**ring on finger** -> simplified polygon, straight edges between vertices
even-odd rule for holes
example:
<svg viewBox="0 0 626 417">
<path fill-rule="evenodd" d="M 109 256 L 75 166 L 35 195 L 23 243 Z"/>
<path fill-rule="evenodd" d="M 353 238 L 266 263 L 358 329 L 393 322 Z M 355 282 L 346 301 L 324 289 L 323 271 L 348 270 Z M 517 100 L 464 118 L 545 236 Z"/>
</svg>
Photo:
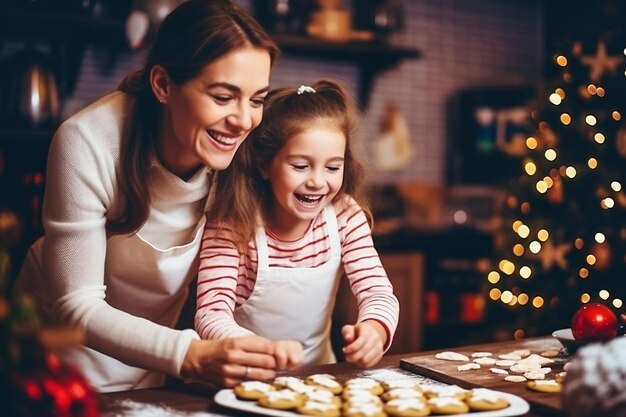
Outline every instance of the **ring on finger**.
<svg viewBox="0 0 626 417">
<path fill-rule="evenodd" d="M 245 366 L 244 379 L 248 379 L 250 371 L 250 366 Z"/>
</svg>

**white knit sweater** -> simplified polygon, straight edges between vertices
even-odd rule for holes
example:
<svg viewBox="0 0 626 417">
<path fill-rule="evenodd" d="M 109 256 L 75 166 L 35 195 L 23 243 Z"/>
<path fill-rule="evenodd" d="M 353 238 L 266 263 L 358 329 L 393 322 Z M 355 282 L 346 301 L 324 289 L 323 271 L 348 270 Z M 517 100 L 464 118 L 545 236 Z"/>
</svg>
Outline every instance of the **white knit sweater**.
<svg viewBox="0 0 626 417">
<path fill-rule="evenodd" d="M 120 211 L 124 203 L 117 186 L 120 173 L 119 158 L 121 137 L 129 130 L 132 99 L 124 93 L 114 92 L 95 102 L 64 122 L 55 134 L 50 149 L 44 203 L 44 219 L 45 237 L 41 251 L 41 241 L 30 251 L 15 288 L 34 292 L 46 321 L 81 325 L 86 331 L 86 345 L 90 348 L 77 355 L 79 364 L 100 391 L 109 391 L 154 385 L 163 380 L 163 373 L 177 376 L 190 341 L 199 337 L 192 329 L 181 331 L 173 329 L 187 295 L 187 286 L 197 271 L 197 254 L 203 223 L 202 204 L 208 192 L 209 179 L 204 168 L 186 182 L 166 170 L 155 160 L 150 170 L 151 195 L 152 203 L 148 220 L 136 236 L 108 236 L 105 227 L 106 220 Z M 160 274 L 152 256 L 158 257 L 165 267 L 178 271 L 167 276 Z M 146 372 L 137 367 L 159 372 L 158 378 L 148 377 Z M 117 359 L 100 363 L 101 353 Z M 179 260 L 178 253 L 188 251 L 186 260 Z"/>
</svg>

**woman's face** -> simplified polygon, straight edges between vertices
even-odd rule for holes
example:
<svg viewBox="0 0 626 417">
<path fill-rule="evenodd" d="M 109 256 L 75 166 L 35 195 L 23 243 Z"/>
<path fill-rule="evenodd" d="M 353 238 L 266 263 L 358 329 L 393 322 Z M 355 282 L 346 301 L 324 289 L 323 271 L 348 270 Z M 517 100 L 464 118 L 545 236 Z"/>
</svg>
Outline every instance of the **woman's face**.
<svg viewBox="0 0 626 417">
<path fill-rule="evenodd" d="M 235 50 L 205 66 L 199 75 L 181 85 L 168 84 L 165 92 L 162 131 L 159 148 L 159 156 L 163 165 L 174 174 L 184 178 L 194 173 L 202 164 L 214 170 L 223 170 L 230 164 L 236 151 L 254 127 L 260 123 L 263 111 L 263 102 L 269 88 L 269 82 L 271 62 L 268 50 L 250 47 Z"/>
</svg>

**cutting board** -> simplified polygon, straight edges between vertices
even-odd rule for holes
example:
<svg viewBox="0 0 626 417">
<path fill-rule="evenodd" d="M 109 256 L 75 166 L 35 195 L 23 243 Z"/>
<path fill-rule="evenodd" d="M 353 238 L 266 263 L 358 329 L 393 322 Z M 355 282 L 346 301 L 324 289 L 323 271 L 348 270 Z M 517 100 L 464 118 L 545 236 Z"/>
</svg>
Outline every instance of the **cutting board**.
<svg viewBox="0 0 626 417">
<path fill-rule="evenodd" d="M 445 350 L 456 352 L 469 356 L 474 352 L 485 351 L 493 353 L 493 357 L 520 349 L 527 349 L 532 353 L 538 354 L 550 350 L 561 350 L 562 346 L 555 338 L 538 338 L 518 341 L 503 342 L 480 345 L 476 345 L 425 352 L 415 356 L 405 358 L 400 360 L 400 367 L 405 370 L 449 384 L 455 384 L 465 388 L 488 388 L 517 395 L 527 400 L 531 406 L 531 411 L 548 415 L 563 416 L 560 394 L 535 392 L 528 389 L 525 382 L 509 382 L 504 380 L 505 375 L 493 374 L 489 369 L 494 366 L 481 366 L 481 369 L 459 372 L 457 366 L 467 362 L 450 361 L 434 358 L 437 353 Z M 545 377 L 552 380 L 557 373 L 562 371 L 563 366 L 567 360 L 567 357 L 559 355 L 553 364 L 545 365 L 553 370 Z"/>
</svg>

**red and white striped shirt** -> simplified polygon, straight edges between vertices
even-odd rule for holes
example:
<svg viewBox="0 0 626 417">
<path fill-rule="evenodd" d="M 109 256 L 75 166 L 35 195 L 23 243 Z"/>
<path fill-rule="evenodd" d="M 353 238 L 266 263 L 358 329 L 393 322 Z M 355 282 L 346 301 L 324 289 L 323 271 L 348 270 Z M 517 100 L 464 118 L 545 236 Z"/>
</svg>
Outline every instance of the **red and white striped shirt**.
<svg viewBox="0 0 626 417">
<path fill-rule="evenodd" d="M 247 300 L 254 290 L 257 270 L 257 252 L 254 239 L 248 244 L 246 253 L 240 253 L 224 229 L 219 229 L 213 224 L 207 224 L 202 243 L 197 288 L 197 306 L 195 320 L 195 328 L 203 339 L 218 339 L 252 334 L 249 330 L 240 327 L 233 318 L 233 311 Z M 398 323 L 399 304 L 373 243 L 370 227 L 363 211 L 354 200 L 349 199 L 349 204 L 335 203 L 335 210 L 342 249 L 341 257 L 344 270 L 359 307 L 357 323 L 367 320 L 376 320 L 386 329 L 388 336 L 385 349 L 389 348 Z M 328 261 L 330 246 L 329 235 L 324 217 L 321 213 L 311 224 L 303 237 L 296 241 L 284 242 L 267 233 L 269 266 L 288 268 L 316 267 Z"/>
</svg>

